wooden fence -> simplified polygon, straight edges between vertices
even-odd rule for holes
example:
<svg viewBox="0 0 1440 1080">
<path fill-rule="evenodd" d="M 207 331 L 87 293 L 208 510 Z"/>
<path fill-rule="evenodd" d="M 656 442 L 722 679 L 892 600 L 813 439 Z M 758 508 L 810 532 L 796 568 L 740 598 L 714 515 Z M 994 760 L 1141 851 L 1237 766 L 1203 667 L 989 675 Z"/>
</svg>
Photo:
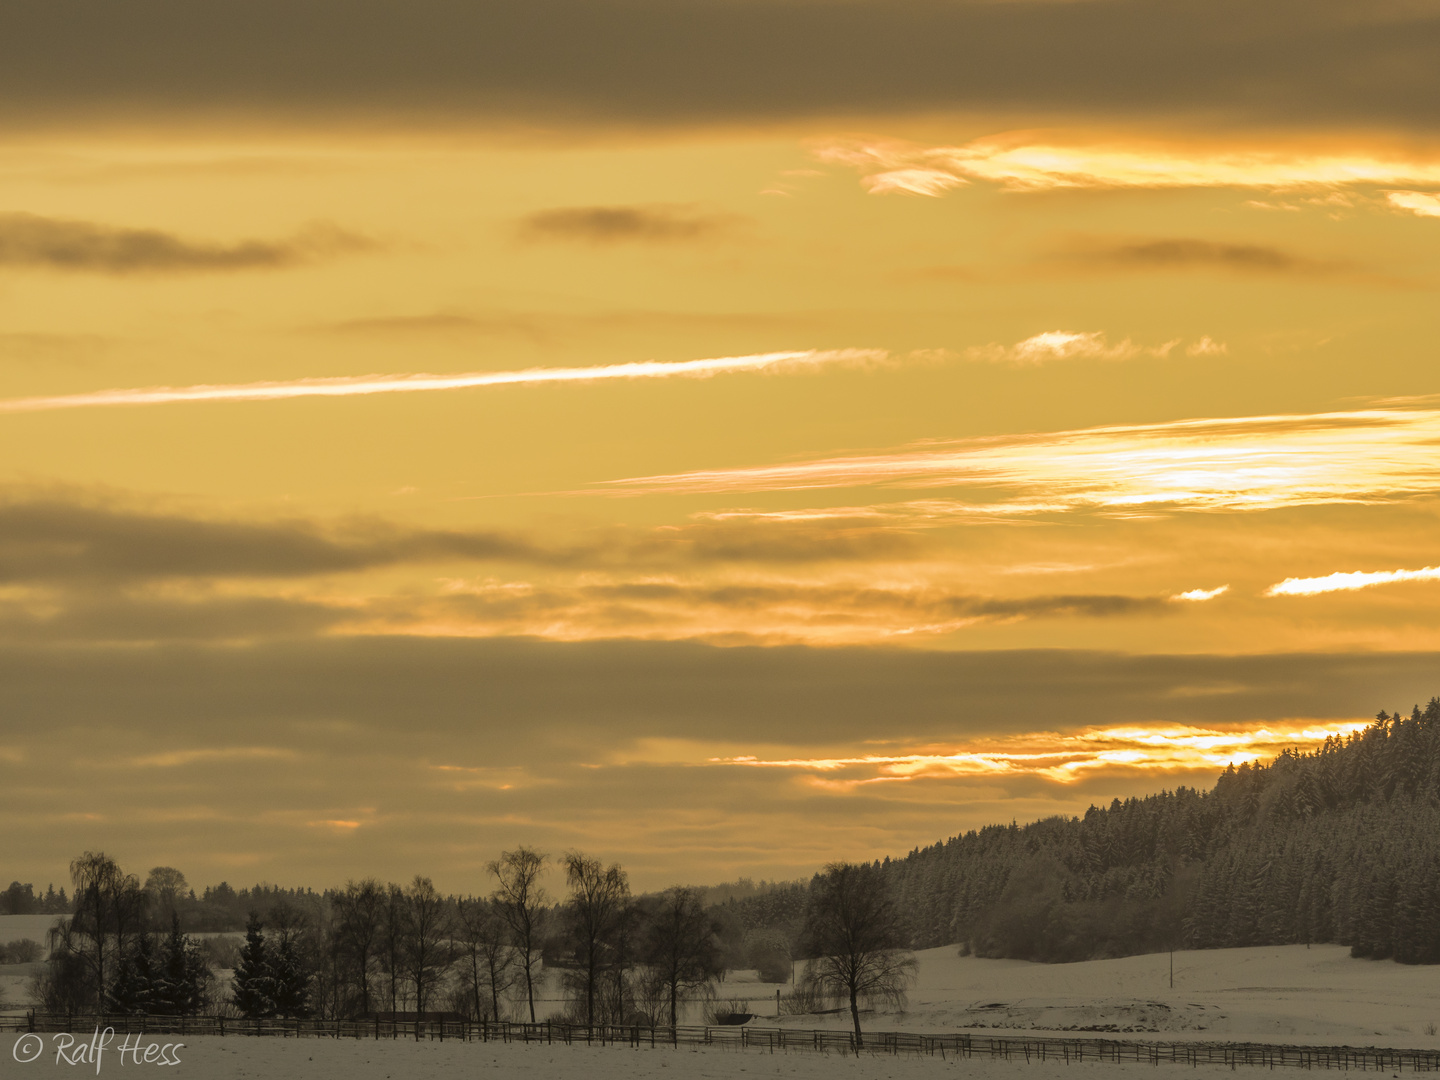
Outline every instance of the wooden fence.
<svg viewBox="0 0 1440 1080">
<path fill-rule="evenodd" d="M 821 1052 L 930 1055 L 1031 1061 L 1171 1063 L 1191 1066 L 1210 1065 L 1389 1071 L 1440 1072 L 1440 1051 L 1216 1042 L 1168 1042 L 1081 1037 L 978 1036 L 972 1033 L 928 1034 L 888 1032 L 867 1032 L 858 1051 L 853 1031 L 751 1026 L 705 1026 L 657 1027 L 494 1022 L 285 1019 L 241 1019 L 212 1016 L 186 1017 L 138 1016 L 72 1016 L 31 1012 L 23 1016 L 0 1016 L 0 1031 L 50 1033 L 112 1028 L 116 1034 L 202 1036 L 303 1037 L 568 1044 L 629 1047 L 702 1046 L 761 1052 Z"/>
</svg>

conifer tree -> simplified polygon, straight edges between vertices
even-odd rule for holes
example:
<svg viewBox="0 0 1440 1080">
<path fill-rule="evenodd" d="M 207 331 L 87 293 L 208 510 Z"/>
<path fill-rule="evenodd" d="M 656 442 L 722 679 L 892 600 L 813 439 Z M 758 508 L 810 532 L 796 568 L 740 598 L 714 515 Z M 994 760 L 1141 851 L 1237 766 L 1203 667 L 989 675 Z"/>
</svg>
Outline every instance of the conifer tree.
<svg viewBox="0 0 1440 1080">
<path fill-rule="evenodd" d="M 142 933 L 132 948 L 122 955 L 118 962 L 115 978 L 107 996 L 109 1007 L 117 1012 L 128 1014 L 145 1014 L 159 1011 L 156 1007 L 156 968 L 150 936 Z"/>
<path fill-rule="evenodd" d="M 274 1017 L 278 1014 L 277 991 L 272 950 L 263 933 L 263 924 L 255 913 L 251 913 L 246 928 L 246 939 L 234 972 L 232 984 L 232 1000 L 242 1016 L 253 1019 Z"/>
<path fill-rule="evenodd" d="M 289 1018 L 308 1018 L 312 1013 L 310 994 L 311 975 L 299 952 L 297 938 L 293 933 L 282 933 L 271 954 L 271 970 L 273 978 L 273 998 L 276 1015 Z"/>
<path fill-rule="evenodd" d="M 209 985 L 213 977 L 197 943 L 181 932 L 178 915 L 172 914 L 172 927 L 164 945 L 163 962 L 158 973 L 155 992 L 156 1006 L 152 1011 L 181 1016 L 198 1014 L 207 1002 Z"/>
</svg>

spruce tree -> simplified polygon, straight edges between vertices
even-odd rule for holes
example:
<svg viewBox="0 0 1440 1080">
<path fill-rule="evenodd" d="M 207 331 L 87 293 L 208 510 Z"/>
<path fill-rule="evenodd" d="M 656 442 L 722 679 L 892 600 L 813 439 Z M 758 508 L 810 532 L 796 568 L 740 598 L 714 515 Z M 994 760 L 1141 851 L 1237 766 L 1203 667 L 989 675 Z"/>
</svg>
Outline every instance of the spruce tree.
<svg viewBox="0 0 1440 1080">
<path fill-rule="evenodd" d="M 156 983 L 157 1012 L 163 1012 L 169 1015 L 197 1015 L 208 1001 L 208 986 L 212 977 L 209 966 L 195 941 L 181 933 L 178 914 L 172 914 L 172 927 L 164 946 L 163 960 Z"/>
<path fill-rule="evenodd" d="M 295 934 L 282 934 L 272 954 L 272 966 L 275 1010 L 277 1015 L 289 1018 L 308 1018 L 312 1012 L 310 1001 L 310 974 L 299 952 Z"/>
<path fill-rule="evenodd" d="M 275 1017 L 278 1011 L 272 949 L 263 934 L 263 922 L 252 912 L 247 923 L 245 944 L 242 949 L 233 975 L 232 998 L 236 1007 L 244 1017 L 253 1019 Z"/>
<path fill-rule="evenodd" d="M 141 933 L 133 947 L 121 956 L 114 981 L 107 995 L 107 1005 L 114 1011 L 127 1014 L 146 1014 L 160 1011 L 156 1006 L 156 968 L 150 936 Z"/>
</svg>

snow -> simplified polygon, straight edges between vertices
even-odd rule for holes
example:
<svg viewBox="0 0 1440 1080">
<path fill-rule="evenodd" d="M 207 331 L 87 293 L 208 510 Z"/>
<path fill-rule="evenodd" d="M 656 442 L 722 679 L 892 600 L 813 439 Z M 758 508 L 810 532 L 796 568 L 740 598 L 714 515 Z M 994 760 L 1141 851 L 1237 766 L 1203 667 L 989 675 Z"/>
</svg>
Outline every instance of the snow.
<svg viewBox="0 0 1440 1080">
<path fill-rule="evenodd" d="M 975 1058 L 962 1061 L 914 1055 L 853 1057 L 848 1055 L 802 1051 L 772 1054 L 755 1050 L 601 1047 L 480 1043 L 213 1037 L 186 1038 L 184 1046 L 173 1051 L 182 1063 L 167 1075 L 205 1080 L 437 1080 L 488 1077 L 522 1080 L 749 1080 L 773 1076 L 787 1080 L 933 1080 L 964 1077 L 985 1080 L 1100 1080 L 1112 1077 L 1155 1076 L 1155 1065 L 1090 1061 L 1074 1065 Z M 53 1044 L 45 1056 L 28 1065 L 16 1064 L 11 1053 L 17 1035 L 0 1035 L 0 1079 L 49 1076 L 55 1066 Z M 119 1039 L 99 1060 L 101 1076 L 121 1068 L 114 1049 Z M 179 1037 L 145 1036 L 146 1042 L 174 1042 Z M 133 1076 L 137 1071 L 127 1058 L 124 1068 Z"/>
<path fill-rule="evenodd" d="M 1440 1037 L 1430 1034 L 1440 1023 L 1440 969 L 1352 959 L 1344 946 L 1301 946 L 1176 952 L 1174 990 L 1170 990 L 1168 954 L 1060 965 L 960 957 L 954 947 L 921 951 L 918 980 L 905 1013 L 871 1013 L 862 1018 L 868 1031 L 1110 1034 L 1126 1039 L 1231 1041 L 1440 1049 Z M 1008 1062 L 976 1057 L 962 1063 L 914 1056 L 855 1058 L 802 1051 L 771 1055 L 759 1050 L 553 1046 L 358 1040 L 189 1037 L 174 1075 L 220 1080 L 259 1077 L 293 1077 L 309 1080 L 399 1080 L 485 1075 L 552 1080 L 644 1080 L 659 1078 L 750 1080 L 752 1076 L 863 1078 L 966 1076 L 1082 1080 L 1156 1069 L 1150 1064 Z M 760 983 L 754 972 L 734 972 L 718 988 L 721 998 L 749 998 L 762 1026 L 845 1029 L 846 1015 L 808 1015 L 773 1019 L 775 985 Z M 15 1035 L 0 1035 L 0 1078 L 38 1074 L 10 1059 Z"/>
<path fill-rule="evenodd" d="M 1175 952 L 1175 988 L 1170 990 L 1168 953 L 1059 965 L 961 957 L 953 946 L 921 951 L 918 981 L 904 1014 L 876 1014 L 864 1019 L 869 1028 L 921 1032 L 999 1029 L 1018 1031 L 1151 1033 L 1154 1038 L 1358 1045 L 1440 1049 L 1440 1040 L 1433 1033 L 1440 1024 L 1440 969 L 1350 958 L 1346 946 L 1292 946 Z M 783 1024 L 810 1027 L 844 1027 L 843 1017 L 801 1017 L 783 1019 Z"/>
<path fill-rule="evenodd" d="M 0 944 L 6 944 L 19 939 L 27 939 L 37 942 L 41 946 L 42 956 L 48 954 L 49 931 L 60 917 L 55 915 L 2 915 L 0 919 Z M 28 1002 L 30 976 L 40 969 L 37 964 L 21 965 L 0 965 L 0 1012 L 12 1011 Z"/>
</svg>

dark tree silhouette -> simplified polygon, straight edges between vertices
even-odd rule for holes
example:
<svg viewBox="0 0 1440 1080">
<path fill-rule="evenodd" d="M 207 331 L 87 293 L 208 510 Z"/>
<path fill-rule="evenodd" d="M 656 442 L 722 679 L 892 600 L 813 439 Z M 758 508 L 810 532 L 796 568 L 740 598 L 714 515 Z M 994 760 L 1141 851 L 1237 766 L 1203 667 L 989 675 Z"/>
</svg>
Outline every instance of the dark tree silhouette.
<svg viewBox="0 0 1440 1080">
<path fill-rule="evenodd" d="M 144 929 L 145 897 L 136 878 L 123 872 L 115 861 L 100 852 L 86 852 L 70 864 L 76 904 L 75 914 L 62 935 L 62 947 L 78 955 L 90 981 L 97 1011 L 104 1012 L 105 998 L 116 964 L 133 946 L 135 939 Z"/>
<path fill-rule="evenodd" d="M 578 968 L 573 979 L 575 989 L 584 1002 L 586 1026 L 593 1027 L 596 1021 L 596 1003 L 603 990 L 602 980 L 607 970 L 615 967 L 620 955 L 620 938 L 629 905 L 629 888 L 627 876 L 617 863 L 605 869 L 600 861 L 573 851 L 566 853 L 563 859 L 571 895 L 566 907 L 567 928 L 573 941 Z"/>
<path fill-rule="evenodd" d="M 860 1003 L 884 1002 L 894 1006 L 903 1006 L 906 991 L 913 982 L 917 965 L 913 955 L 904 950 L 904 927 L 897 907 L 877 865 L 839 863 L 830 865 L 813 881 L 803 937 L 806 950 L 814 958 L 807 970 L 807 977 L 826 991 L 848 1000 L 854 1026 L 857 1054 L 863 1045 L 860 1017 Z"/>
<path fill-rule="evenodd" d="M 531 1023 L 535 1022 L 534 976 L 541 956 L 543 922 L 549 899 L 539 881 L 548 856 L 523 846 L 511 851 L 502 852 L 501 858 L 488 864 L 487 868 L 498 883 L 492 896 L 509 928 L 525 984 Z"/>
<path fill-rule="evenodd" d="M 417 1016 L 423 1015 L 431 994 L 455 960 L 450 938 L 452 929 L 447 902 L 436 890 L 430 878 L 416 875 L 410 887 L 404 891 L 404 917 L 403 954 L 406 975 L 414 991 Z M 419 1038 L 418 1026 L 415 1035 Z"/>
<path fill-rule="evenodd" d="M 375 961 L 384 920 L 385 902 L 385 888 L 377 879 L 369 878 L 359 882 L 349 881 L 344 891 L 335 896 L 335 942 L 344 975 L 353 991 L 360 1016 L 368 1015 L 372 1010 L 370 970 Z"/>
<path fill-rule="evenodd" d="M 153 898 L 157 921 L 161 925 L 168 924 L 177 911 L 177 903 L 190 889 L 183 873 L 172 867 L 160 866 L 152 868 L 144 884 L 145 892 Z"/>
<path fill-rule="evenodd" d="M 274 1016 L 278 1013 L 276 981 L 273 970 L 273 961 L 270 947 L 263 934 L 263 924 L 257 916 L 252 914 L 246 926 L 246 939 L 232 977 L 232 1002 L 245 1018 L 265 1018 Z"/>
<path fill-rule="evenodd" d="M 676 886 L 666 890 L 647 907 L 641 934 L 641 958 L 663 991 L 668 1007 L 670 1028 L 677 1027 L 679 1005 L 690 996 L 705 987 L 722 973 L 722 952 L 713 921 L 702 906 L 702 889 Z"/>
<path fill-rule="evenodd" d="M 500 996 L 515 982 L 515 955 L 510 943 L 509 929 L 493 901 L 473 897 L 459 902 L 456 938 L 462 952 L 464 979 L 476 1019 L 501 1019 Z"/>
</svg>

